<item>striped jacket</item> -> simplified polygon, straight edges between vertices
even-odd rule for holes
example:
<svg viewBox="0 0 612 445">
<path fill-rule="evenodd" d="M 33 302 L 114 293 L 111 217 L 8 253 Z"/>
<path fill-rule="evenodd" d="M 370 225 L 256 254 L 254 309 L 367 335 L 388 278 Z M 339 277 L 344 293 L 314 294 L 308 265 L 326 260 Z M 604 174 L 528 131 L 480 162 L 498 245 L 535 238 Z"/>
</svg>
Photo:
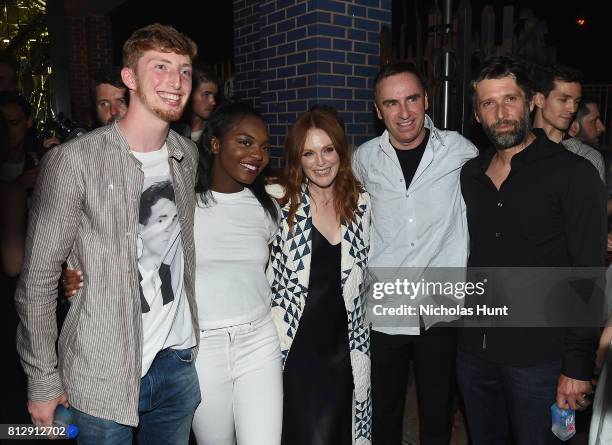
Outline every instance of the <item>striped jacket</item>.
<svg viewBox="0 0 612 445">
<path fill-rule="evenodd" d="M 371 440 L 370 360 L 369 354 L 370 332 L 365 309 L 366 300 L 364 283 L 369 245 L 370 207 L 369 195 L 365 192 L 360 195 L 352 223 L 341 225 L 341 283 L 343 297 L 347 313 L 350 356 L 354 385 L 353 426 L 353 442 L 357 445 L 369 445 Z M 309 195 L 303 190 L 301 203 L 296 212 L 293 230 L 289 230 L 287 217 L 289 208 L 289 202 L 282 208 L 280 228 L 273 241 L 267 275 L 272 288 L 272 317 L 277 329 L 284 363 L 290 351 L 308 296 L 312 241 L 312 220 Z M 272 196 L 279 197 L 285 194 L 279 186 L 270 186 L 266 189 Z"/>
<path fill-rule="evenodd" d="M 66 391 L 70 404 L 90 415 L 133 426 L 137 425 L 142 352 L 142 325 L 137 262 L 137 241 L 140 198 L 143 186 L 144 175 L 118 127 L 114 124 L 96 130 L 52 150 L 43 160 L 34 195 L 26 243 L 26 258 L 15 297 L 20 323 L 17 334 L 17 348 L 28 379 L 28 399 L 35 401 L 51 400 Z M 198 155 L 194 143 L 170 131 L 166 140 L 181 231 L 184 259 L 184 285 L 191 311 L 194 332 L 199 340 L 194 291 L 194 261 L 193 220 L 195 205 L 194 185 Z M 56 355 L 55 342 L 57 338 L 56 317 L 57 285 L 64 261 L 84 272 L 84 286 L 71 300 L 72 304 L 62 329 Z"/>
</svg>

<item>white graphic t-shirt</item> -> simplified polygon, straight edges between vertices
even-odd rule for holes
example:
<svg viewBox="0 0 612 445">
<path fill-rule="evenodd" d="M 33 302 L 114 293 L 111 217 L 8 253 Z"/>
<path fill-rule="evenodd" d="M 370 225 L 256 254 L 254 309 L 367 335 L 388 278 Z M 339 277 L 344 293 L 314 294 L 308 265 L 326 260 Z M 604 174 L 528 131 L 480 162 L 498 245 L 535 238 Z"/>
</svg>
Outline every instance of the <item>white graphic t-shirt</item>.
<svg viewBox="0 0 612 445">
<path fill-rule="evenodd" d="M 169 169 L 167 145 L 164 145 L 161 149 L 153 152 L 131 152 L 141 162 L 144 175 L 143 191 L 140 200 L 138 246 L 138 262 L 142 316 L 142 326 L 143 344 L 141 377 L 146 374 L 154 358 L 159 351 L 168 347 L 183 349 L 195 346 L 196 340 L 193 331 L 190 311 L 183 286 L 184 262 L 181 237 L 181 232 L 175 200 L 174 190 Z"/>
</svg>

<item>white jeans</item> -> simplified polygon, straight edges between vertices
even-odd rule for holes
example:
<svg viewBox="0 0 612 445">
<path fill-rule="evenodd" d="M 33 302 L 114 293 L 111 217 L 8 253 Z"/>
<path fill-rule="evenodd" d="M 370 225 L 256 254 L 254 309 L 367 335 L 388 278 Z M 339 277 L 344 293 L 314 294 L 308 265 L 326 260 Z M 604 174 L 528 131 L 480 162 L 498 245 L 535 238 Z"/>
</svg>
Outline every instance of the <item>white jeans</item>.
<svg viewBox="0 0 612 445">
<path fill-rule="evenodd" d="M 195 364 L 201 389 L 202 401 L 195 412 L 193 423 L 193 431 L 199 445 L 234 445 L 237 439 L 238 445 L 280 445 L 282 425 L 282 367 L 279 340 L 269 313 L 265 317 L 250 323 L 217 329 L 201 331 L 199 352 Z"/>
</svg>

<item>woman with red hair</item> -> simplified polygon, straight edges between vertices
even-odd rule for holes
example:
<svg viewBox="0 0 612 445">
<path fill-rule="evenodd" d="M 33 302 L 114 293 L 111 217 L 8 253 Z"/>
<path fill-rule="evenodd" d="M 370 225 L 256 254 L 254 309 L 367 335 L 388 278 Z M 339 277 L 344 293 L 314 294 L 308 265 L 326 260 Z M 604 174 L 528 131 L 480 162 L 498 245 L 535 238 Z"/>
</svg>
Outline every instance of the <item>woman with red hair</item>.
<svg viewBox="0 0 612 445">
<path fill-rule="evenodd" d="M 340 120 L 334 111 L 320 107 L 301 115 L 290 129 L 285 144 L 285 169 L 279 185 L 269 186 L 268 191 L 279 199 L 282 209 L 282 222 L 273 243 L 268 272 L 273 294 L 272 313 L 280 339 L 284 365 L 283 445 L 329 445 L 370 444 L 370 421 L 371 413 L 370 390 L 369 329 L 365 316 L 365 290 L 364 281 L 369 240 L 370 201 L 351 171 L 349 145 Z"/>
</svg>

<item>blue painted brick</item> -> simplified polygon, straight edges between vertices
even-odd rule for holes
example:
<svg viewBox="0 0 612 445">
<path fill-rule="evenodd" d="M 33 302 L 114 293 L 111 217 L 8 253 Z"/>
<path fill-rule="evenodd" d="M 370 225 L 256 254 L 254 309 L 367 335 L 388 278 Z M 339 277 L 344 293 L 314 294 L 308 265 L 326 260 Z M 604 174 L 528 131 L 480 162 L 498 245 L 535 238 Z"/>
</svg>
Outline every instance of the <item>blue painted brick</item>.
<svg viewBox="0 0 612 445">
<path fill-rule="evenodd" d="M 274 12 L 276 8 L 273 2 L 268 2 L 266 3 L 260 4 L 259 9 L 259 14 L 263 16 L 264 15 Z"/>
<path fill-rule="evenodd" d="M 363 100 L 357 101 L 349 100 L 351 101 L 347 101 L 347 108 L 351 110 L 351 111 L 358 112 L 367 111 L 368 109 L 368 102 Z"/>
<path fill-rule="evenodd" d="M 296 74 L 296 67 L 294 66 L 287 66 L 289 67 L 279 68 L 277 71 L 278 78 L 291 77 L 295 76 Z"/>
<path fill-rule="evenodd" d="M 340 13 L 344 13 L 346 8 L 346 2 L 342 1 L 326 0 L 314 0 L 314 4 L 316 8 L 321 10 Z"/>
<path fill-rule="evenodd" d="M 348 51 L 352 51 L 353 48 L 352 41 L 344 39 L 333 39 L 333 44 L 332 42 L 333 49 L 337 50 Z"/>
<path fill-rule="evenodd" d="M 310 86 L 314 86 L 318 85 L 318 74 L 311 74 L 307 76 L 307 85 Z"/>
<path fill-rule="evenodd" d="M 348 7 L 347 12 L 349 16 L 360 17 L 365 17 L 367 16 L 367 12 L 366 8 L 352 4 L 349 4 Z"/>
<path fill-rule="evenodd" d="M 268 91 L 269 92 L 265 92 L 261 93 L 261 98 L 262 102 L 277 102 L 277 93 Z"/>
<path fill-rule="evenodd" d="M 246 55 L 238 55 L 234 57 L 234 63 L 237 65 L 239 65 L 246 62 L 247 60 L 247 59 Z"/>
<path fill-rule="evenodd" d="M 287 107 L 287 111 L 292 112 L 305 112 L 307 109 L 307 105 L 306 101 L 293 101 L 288 103 Z"/>
<path fill-rule="evenodd" d="M 367 126 L 362 123 L 351 123 L 346 125 L 347 133 L 352 134 L 362 134 L 366 132 Z M 350 122 L 354 122 L 354 118 L 348 121 Z"/>
<path fill-rule="evenodd" d="M 300 99 L 306 99 L 310 98 L 317 97 L 317 88 L 315 87 L 309 87 L 305 88 L 302 88 L 297 91 L 297 97 Z"/>
<path fill-rule="evenodd" d="M 318 87 L 317 90 L 317 96 L 314 97 L 325 98 L 325 97 L 330 98 L 331 96 L 331 88 L 327 87 Z"/>
<path fill-rule="evenodd" d="M 324 24 L 314 24 L 308 26 L 308 32 L 309 36 L 316 35 L 344 38 L 346 34 L 345 28 L 337 26 Z"/>
<path fill-rule="evenodd" d="M 267 24 L 270 25 L 277 23 L 285 19 L 286 18 L 285 14 L 285 10 L 282 10 L 275 12 L 267 16 Z"/>
<path fill-rule="evenodd" d="M 286 65 L 286 57 L 284 56 L 279 56 L 281 57 L 276 57 L 268 60 L 268 68 L 276 68 L 281 67 Z"/>
<path fill-rule="evenodd" d="M 392 11 L 392 0 L 380 0 L 380 8 L 385 10 Z"/>
<path fill-rule="evenodd" d="M 377 8 L 379 5 L 379 0 L 352 0 L 356 3 L 364 6 Z"/>
<path fill-rule="evenodd" d="M 296 77 L 291 79 L 287 79 L 287 88 L 290 89 L 294 89 L 301 88 L 306 86 L 306 78 L 302 76 L 303 77 Z"/>
<path fill-rule="evenodd" d="M 279 102 L 286 102 L 291 100 L 295 100 L 297 96 L 296 95 L 296 91 L 292 89 L 286 89 L 288 90 L 279 91 L 278 94 L 278 98 Z"/>
<path fill-rule="evenodd" d="M 352 75 L 353 71 L 353 66 L 350 64 L 333 63 L 333 73 L 336 74 L 348 75 Z"/>
<path fill-rule="evenodd" d="M 357 30 L 353 29 L 349 29 L 347 33 L 347 38 L 354 41 L 366 41 L 367 37 L 367 33 L 364 31 Z"/>
<path fill-rule="evenodd" d="M 280 90 L 284 90 L 286 87 L 286 83 L 284 79 L 282 80 L 270 81 L 268 84 L 268 89 L 269 91 Z"/>
<path fill-rule="evenodd" d="M 335 108 L 336 110 L 341 111 L 346 109 L 346 106 L 345 101 L 341 100 L 331 99 L 333 98 L 320 97 L 315 100 L 311 101 L 309 101 L 309 107 L 311 107 L 316 104 L 322 104 L 330 106 Z"/>
<path fill-rule="evenodd" d="M 279 147 L 274 147 L 270 149 L 270 156 L 274 158 L 284 157 L 283 149 Z M 280 134 L 284 134 L 282 133 L 277 133 Z M 275 143 L 278 144 L 278 142 Z"/>
<path fill-rule="evenodd" d="M 360 76 L 367 79 L 368 78 L 374 78 L 376 75 L 378 71 L 378 67 L 374 66 L 355 66 L 354 69 L 355 76 Z"/>
<path fill-rule="evenodd" d="M 315 62 L 309 62 L 298 66 L 298 73 L 299 75 L 312 74 L 317 72 L 317 63 Z"/>
<path fill-rule="evenodd" d="M 281 123 L 285 122 L 291 124 L 295 121 L 297 117 L 296 113 L 280 113 L 278 116 L 278 122 Z"/>
<path fill-rule="evenodd" d="M 260 90 L 256 88 L 255 89 L 251 89 L 247 90 L 247 93 L 248 97 L 256 97 L 260 95 Z"/>
<path fill-rule="evenodd" d="M 290 65 L 294 65 L 304 63 L 306 62 L 306 53 L 304 52 L 300 52 L 300 53 L 289 55 L 287 57 L 287 64 Z"/>
<path fill-rule="evenodd" d="M 367 111 L 359 111 L 361 112 L 357 112 L 353 113 L 353 121 L 356 122 L 360 122 L 365 123 L 372 122 L 372 113 Z"/>
<path fill-rule="evenodd" d="M 335 25 L 343 26 L 349 28 L 353 26 L 353 22 L 352 17 L 346 16 L 347 15 L 334 14 L 333 16 L 332 23 Z"/>
<path fill-rule="evenodd" d="M 260 29 L 260 35 L 264 37 L 270 36 L 276 33 L 276 25 L 272 25 L 268 26 L 262 27 Z"/>
<path fill-rule="evenodd" d="M 249 34 L 253 32 L 253 28 L 252 25 L 247 25 L 249 26 L 245 26 L 239 29 L 239 36 L 243 36 Z"/>
<path fill-rule="evenodd" d="M 306 8 L 306 3 L 303 2 L 298 4 L 287 9 L 287 17 L 297 17 L 301 15 L 306 13 L 307 9 Z"/>
<path fill-rule="evenodd" d="M 368 11 L 368 18 L 381 21 L 386 23 L 390 23 L 391 21 L 391 10 L 381 10 L 373 8 L 369 8 Z"/>
<path fill-rule="evenodd" d="M 368 55 L 367 59 L 368 61 L 368 65 L 374 66 L 378 66 L 380 63 L 380 56 L 378 55 Z"/>
<path fill-rule="evenodd" d="M 354 45 L 354 51 L 357 52 L 371 54 L 379 54 L 379 46 L 375 44 L 372 44 L 360 42 L 355 42 Z"/>
<path fill-rule="evenodd" d="M 319 85 L 340 86 L 345 86 L 345 77 L 343 76 L 334 75 L 326 74 L 320 74 L 318 77 L 318 81 Z"/>
<path fill-rule="evenodd" d="M 372 31 L 367 33 L 367 41 L 370 43 L 379 43 L 380 39 L 380 33 L 376 31 Z"/>
<path fill-rule="evenodd" d="M 331 49 L 331 39 L 324 37 L 311 37 L 297 42 L 297 50 L 300 51 L 312 49 Z"/>
<path fill-rule="evenodd" d="M 347 54 L 347 62 L 349 63 L 362 65 L 366 63 L 366 56 L 362 54 L 354 53 L 353 54 L 352 52 Z"/>
<path fill-rule="evenodd" d="M 286 44 L 285 44 L 278 47 L 278 53 L 279 55 L 284 54 L 288 54 L 296 52 L 296 42 L 291 42 Z"/>
<path fill-rule="evenodd" d="M 277 32 L 286 32 L 291 30 L 295 28 L 295 21 L 294 17 L 284 21 L 277 24 Z"/>
<path fill-rule="evenodd" d="M 315 12 L 310 12 L 308 13 L 297 17 L 296 22 L 298 27 L 300 26 L 304 26 L 312 24 L 317 22 L 317 13 Z"/>
<path fill-rule="evenodd" d="M 269 130 L 271 134 L 281 134 L 283 133 L 285 129 L 285 125 L 281 125 L 275 124 L 277 125 L 271 125 L 269 126 Z M 273 112 L 284 112 L 285 110 L 280 109 L 281 104 L 282 108 L 286 108 L 286 104 L 282 103 L 283 104 L 278 103 L 280 104 L 270 104 L 270 110 Z M 278 107 L 278 109 L 275 108 Z"/>
<path fill-rule="evenodd" d="M 285 43 L 286 35 L 285 33 L 279 33 L 268 37 L 268 46 L 275 46 L 280 44 Z"/>
<path fill-rule="evenodd" d="M 300 27 L 302 28 L 297 28 L 293 30 L 286 33 L 288 42 L 289 41 L 297 41 L 302 39 L 306 37 L 307 33 L 307 28 L 305 27 Z"/>
<path fill-rule="evenodd" d="M 295 5 L 297 1 L 298 0 L 277 0 L 276 3 L 276 8 L 279 9 L 284 8 Z"/>
<path fill-rule="evenodd" d="M 260 76 L 261 80 L 263 81 L 267 81 L 276 79 L 276 73 L 274 69 L 269 69 L 267 70 L 262 70 Z"/>
<path fill-rule="evenodd" d="M 369 31 L 379 31 L 380 29 L 380 25 L 378 22 L 366 19 L 355 18 L 354 23 L 355 28 L 362 29 Z"/>
<path fill-rule="evenodd" d="M 336 99 L 352 99 L 353 97 L 353 92 L 351 89 L 345 88 L 333 88 L 332 93 L 332 97 Z"/>
<path fill-rule="evenodd" d="M 241 83 L 241 89 L 253 89 L 255 86 L 254 81 L 252 80 L 248 80 Z"/>
<path fill-rule="evenodd" d="M 347 86 L 355 88 L 365 88 L 366 86 L 366 80 L 362 77 L 347 77 Z"/>
<path fill-rule="evenodd" d="M 324 50 L 313 50 L 309 52 L 309 59 L 311 59 L 311 53 L 315 53 L 316 60 L 323 61 L 345 63 L 345 53 L 340 51 Z"/>
<path fill-rule="evenodd" d="M 373 101 L 373 91 L 369 89 L 357 89 L 354 91 L 354 95 L 355 99 L 359 99 Z"/>
</svg>

